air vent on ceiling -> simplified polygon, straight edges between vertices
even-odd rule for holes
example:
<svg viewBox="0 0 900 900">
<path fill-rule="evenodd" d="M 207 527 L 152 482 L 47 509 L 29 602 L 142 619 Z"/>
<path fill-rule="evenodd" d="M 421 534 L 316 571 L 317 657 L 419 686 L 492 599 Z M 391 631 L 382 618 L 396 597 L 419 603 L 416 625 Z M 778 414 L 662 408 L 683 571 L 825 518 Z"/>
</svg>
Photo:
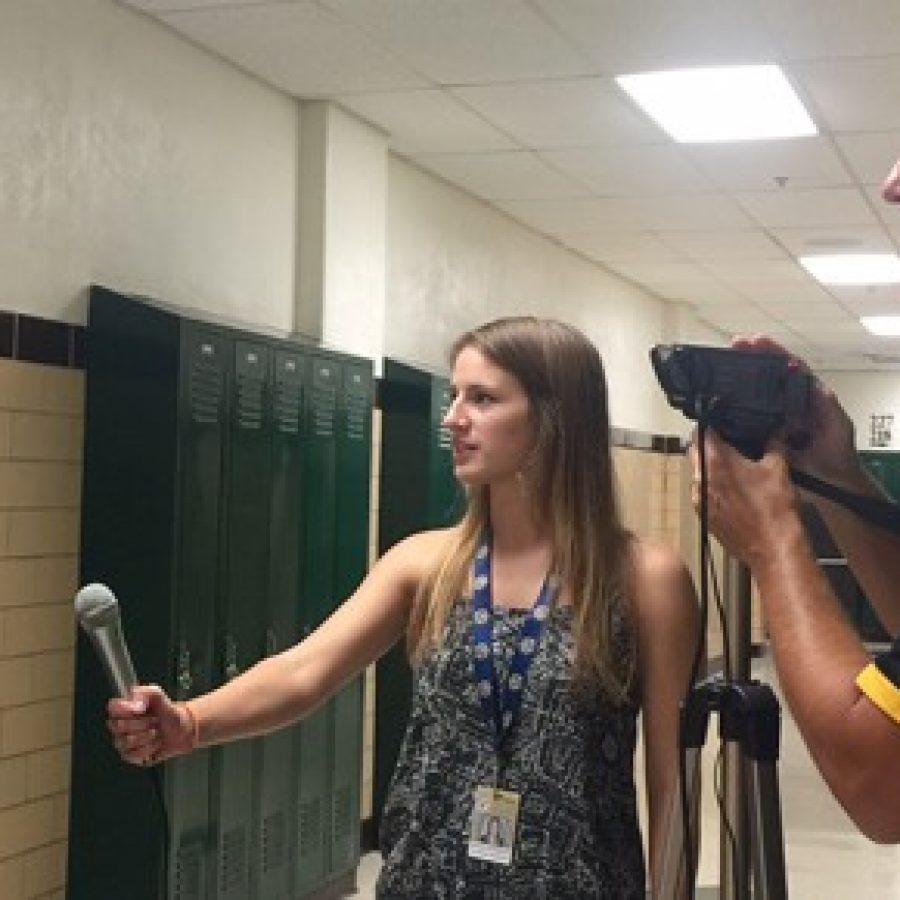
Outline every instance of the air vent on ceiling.
<svg viewBox="0 0 900 900">
<path fill-rule="evenodd" d="M 900 354 L 878 353 L 873 353 L 869 352 L 863 354 L 864 358 L 873 363 L 881 365 L 896 365 L 900 366 Z"/>
<path fill-rule="evenodd" d="M 808 239 L 804 242 L 804 246 L 817 249 L 838 250 L 845 250 L 857 248 L 862 245 L 862 241 L 858 238 L 839 236 L 822 236 Z"/>
</svg>

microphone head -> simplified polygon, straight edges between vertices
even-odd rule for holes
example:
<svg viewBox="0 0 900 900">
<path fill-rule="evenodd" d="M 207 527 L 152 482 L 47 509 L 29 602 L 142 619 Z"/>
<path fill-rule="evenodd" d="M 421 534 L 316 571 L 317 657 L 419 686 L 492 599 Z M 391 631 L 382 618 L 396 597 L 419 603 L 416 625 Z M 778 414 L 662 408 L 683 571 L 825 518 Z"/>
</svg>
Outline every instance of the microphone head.
<svg viewBox="0 0 900 900">
<path fill-rule="evenodd" d="M 76 615 L 83 627 L 88 627 L 102 623 L 118 616 L 118 602 L 112 591 L 105 585 L 101 583 L 91 583 L 80 589 L 76 595 L 74 602 Z"/>
</svg>

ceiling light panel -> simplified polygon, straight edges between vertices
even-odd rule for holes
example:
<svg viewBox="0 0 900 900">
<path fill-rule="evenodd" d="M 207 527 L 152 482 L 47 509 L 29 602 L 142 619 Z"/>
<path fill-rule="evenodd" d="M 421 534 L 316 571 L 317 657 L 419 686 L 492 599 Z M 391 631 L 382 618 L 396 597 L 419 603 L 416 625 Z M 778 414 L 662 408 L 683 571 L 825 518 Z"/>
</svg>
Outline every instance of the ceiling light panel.
<svg viewBox="0 0 900 900">
<path fill-rule="evenodd" d="M 896 337 L 900 336 L 900 316 L 892 315 L 890 316 L 866 316 L 861 319 L 862 325 L 871 333 L 878 336 Z"/>
<path fill-rule="evenodd" d="M 799 257 L 799 261 L 820 283 L 832 285 L 872 285 L 900 283 L 900 258 L 895 254 L 832 254 Z"/>
<path fill-rule="evenodd" d="M 815 125 L 779 67 L 772 65 L 680 69 L 619 76 L 616 81 L 648 115 L 678 142 L 687 143 L 756 140 L 806 136 L 816 134 Z"/>
</svg>

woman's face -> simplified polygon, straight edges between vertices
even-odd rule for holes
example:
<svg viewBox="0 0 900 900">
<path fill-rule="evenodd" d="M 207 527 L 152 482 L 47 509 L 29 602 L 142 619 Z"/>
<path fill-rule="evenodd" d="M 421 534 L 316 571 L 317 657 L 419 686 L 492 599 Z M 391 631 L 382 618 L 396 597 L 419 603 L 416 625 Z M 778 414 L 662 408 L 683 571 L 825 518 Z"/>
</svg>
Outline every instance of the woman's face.
<svg viewBox="0 0 900 900">
<path fill-rule="evenodd" d="M 454 470 L 458 481 L 470 486 L 497 483 L 514 477 L 527 462 L 535 441 L 535 431 L 528 398 L 518 379 L 489 360 L 475 347 L 464 347 L 456 357 L 451 378 L 453 400 L 444 418 L 444 424 L 452 433 Z"/>
</svg>

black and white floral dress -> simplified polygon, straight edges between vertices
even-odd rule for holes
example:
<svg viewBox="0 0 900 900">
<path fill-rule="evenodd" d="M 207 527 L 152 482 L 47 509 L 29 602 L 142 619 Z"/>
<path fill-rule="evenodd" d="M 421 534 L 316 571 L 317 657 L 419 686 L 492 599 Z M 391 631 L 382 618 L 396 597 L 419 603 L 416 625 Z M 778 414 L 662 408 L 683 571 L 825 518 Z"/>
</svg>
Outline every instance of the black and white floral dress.
<svg viewBox="0 0 900 900">
<path fill-rule="evenodd" d="M 583 900 L 636 900 L 645 896 L 644 860 L 638 826 L 633 769 L 637 708 L 634 703 L 616 704 L 598 692 L 573 691 L 570 610 L 553 608 L 528 674 L 519 721 L 513 727 L 499 753 L 495 750 L 492 731 L 484 720 L 472 673 L 471 606 L 460 602 L 450 614 L 442 645 L 417 668 L 411 715 L 384 810 L 380 837 L 384 863 L 376 890 L 380 900 Z M 492 785 L 520 793 L 521 802 L 513 862 L 510 867 L 468 857 L 468 834 L 474 787 Z M 505 679 L 525 611 L 494 608 L 494 655 L 499 679 Z M 629 653 L 632 643 L 627 629 L 619 625 L 616 635 L 617 652 Z"/>
</svg>

